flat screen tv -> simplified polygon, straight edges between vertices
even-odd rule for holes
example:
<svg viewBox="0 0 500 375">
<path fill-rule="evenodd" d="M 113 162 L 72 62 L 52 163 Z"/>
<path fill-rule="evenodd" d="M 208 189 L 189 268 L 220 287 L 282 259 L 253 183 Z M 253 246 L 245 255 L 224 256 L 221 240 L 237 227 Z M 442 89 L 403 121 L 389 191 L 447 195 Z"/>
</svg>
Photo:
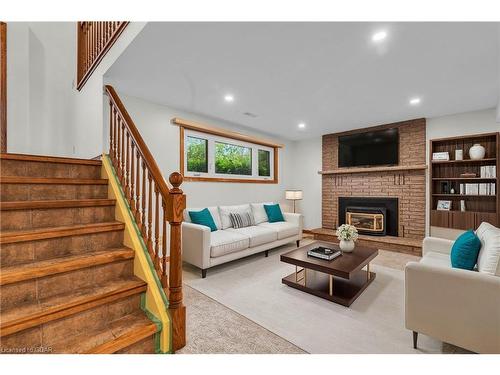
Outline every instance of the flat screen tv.
<svg viewBox="0 0 500 375">
<path fill-rule="evenodd" d="M 338 141 L 339 145 L 338 150 L 338 163 L 339 167 L 381 166 L 382 165 L 397 165 L 399 162 L 399 133 L 397 128 L 391 128 L 389 129 L 360 133 L 349 135 L 339 136 Z"/>
</svg>

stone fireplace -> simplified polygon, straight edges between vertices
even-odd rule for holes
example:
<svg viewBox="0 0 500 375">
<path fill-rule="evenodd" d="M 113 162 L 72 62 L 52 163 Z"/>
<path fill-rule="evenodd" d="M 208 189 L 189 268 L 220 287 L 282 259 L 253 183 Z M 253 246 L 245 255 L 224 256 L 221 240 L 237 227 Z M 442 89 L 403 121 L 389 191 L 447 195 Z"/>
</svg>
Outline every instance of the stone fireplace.
<svg viewBox="0 0 500 375">
<path fill-rule="evenodd" d="M 346 219 L 353 221 L 362 229 L 362 242 L 390 250 L 409 252 L 419 254 L 421 250 L 421 242 L 425 235 L 426 156 L 426 119 L 416 119 L 407 121 L 333 134 L 324 135 L 322 142 L 322 170 L 318 173 L 322 174 L 322 227 L 312 231 L 316 239 L 335 240 L 335 230 L 340 224 L 347 223 Z M 344 135 L 398 127 L 399 136 L 399 161 L 397 165 L 368 167 L 338 168 L 338 137 Z"/>
<path fill-rule="evenodd" d="M 398 236 L 398 215 L 399 211 L 398 206 L 398 198 L 372 197 L 338 197 L 338 221 L 339 225 L 344 224 L 350 224 L 355 226 L 360 234 L 375 235 L 381 236 L 385 235 Z"/>
</svg>

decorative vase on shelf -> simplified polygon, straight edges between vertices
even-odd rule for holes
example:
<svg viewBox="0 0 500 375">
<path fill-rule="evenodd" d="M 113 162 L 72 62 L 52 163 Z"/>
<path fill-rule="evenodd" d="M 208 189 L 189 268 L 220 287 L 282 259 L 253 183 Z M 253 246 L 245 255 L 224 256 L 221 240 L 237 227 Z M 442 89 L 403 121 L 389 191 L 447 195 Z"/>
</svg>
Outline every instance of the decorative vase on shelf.
<svg viewBox="0 0 500 375">
<path fill-rule="evenodd" d="M 484 158 L 485 154 L 485 147 L 479 144 L 475 144 L 469 149 L 469 153 L 470 159 L 475 160 L 479 160 Z"/>
<path fill-rule="evenodd" d="M 340 240 L 339 245 L 340 249 L 344 252 L 351 252 L 354 250 L 355 244 L 353 240 Z"/>
</svg>

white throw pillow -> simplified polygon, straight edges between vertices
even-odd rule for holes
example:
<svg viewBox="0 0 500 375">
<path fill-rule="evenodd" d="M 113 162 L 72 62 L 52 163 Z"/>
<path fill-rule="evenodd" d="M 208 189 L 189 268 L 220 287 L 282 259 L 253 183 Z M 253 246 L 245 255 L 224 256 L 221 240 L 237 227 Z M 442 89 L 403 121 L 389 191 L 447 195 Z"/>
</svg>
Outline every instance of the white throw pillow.
<svg viewBox="0 0 500 375">
<path fill-rule="evenodd" d="M 223 229 L 231 228 L 232 226 L 232 222 L 231 222 L 229 214 L 232 213 L 239 213 L 250 212 L 251 215 L 251 212 L 250 205 L 248 204 L 242 204 L 244 205 L 224 206 L 219 206 L 219 210 L 221 221 L 222 230 Z"/>
<path fill-rule="evenodd" d="M 483 222 L 476 231 L 476 234 L 479 238 L 481 242 L 481 248 L 478 257 L 478 271 L 481 272 L 493 275 L 500 276 L 500 228 L 495 227 L 489 223 Z"/>
<path fill-rule="evenodd" d="M 218 231 L 222 228 L 221 221 L 218 208 L 217 206 L 213 206 L 211 207 L 207 207 L 213 218 L 217 228 Z M 192 222 L 190 217 L 189 215 L 189 211 L 200 211 L 204 209 L 205 207 L 201 208 L 188 208 L 184 210 L 184 221 L 188 222 Z"/>
<path fill-rule="evenodd" d="M 264 222 L 268 222 L 268 217 L 266 212 L 264 208 L 264 205 L 271 205 L 274 203 L 270 202 L 266 202 L 262 203 L 252 203 L 251 206 L 252 211 L 256 225 Z"/>
</svg>

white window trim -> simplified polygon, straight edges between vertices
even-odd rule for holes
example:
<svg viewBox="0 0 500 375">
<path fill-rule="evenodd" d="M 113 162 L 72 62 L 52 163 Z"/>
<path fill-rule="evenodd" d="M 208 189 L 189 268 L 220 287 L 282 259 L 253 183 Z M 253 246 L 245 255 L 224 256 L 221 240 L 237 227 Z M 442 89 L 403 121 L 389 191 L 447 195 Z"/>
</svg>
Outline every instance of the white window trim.
<svg viewBox="0 0 500 375">
<path fill-rule="evenodd" d="M 230 180 L 246 180 L 268 182 L 274 182 L 275 178 L 274 164 L 275 150 L 273 147 L 265 146 L 254 143 L 246 142 L 227 137 L 220 136 L 197 131 L 188 129 L 185 129 L 183 142 L 184 146 L 184 176 L 196 179 L 197 178 L 219 179 Z M 244 147 L 251 148 L 252 152 L 252 175 L 240 175 L 215 173 L 215 142 L 221 142 Z M 187 171 L 187 137 L 194 137 L 208 140 L 208 173 Z M 270 176 L 258 176 L 258 150 L 264 150 L 269 152 L 270 158 Z"/>
</svg>

